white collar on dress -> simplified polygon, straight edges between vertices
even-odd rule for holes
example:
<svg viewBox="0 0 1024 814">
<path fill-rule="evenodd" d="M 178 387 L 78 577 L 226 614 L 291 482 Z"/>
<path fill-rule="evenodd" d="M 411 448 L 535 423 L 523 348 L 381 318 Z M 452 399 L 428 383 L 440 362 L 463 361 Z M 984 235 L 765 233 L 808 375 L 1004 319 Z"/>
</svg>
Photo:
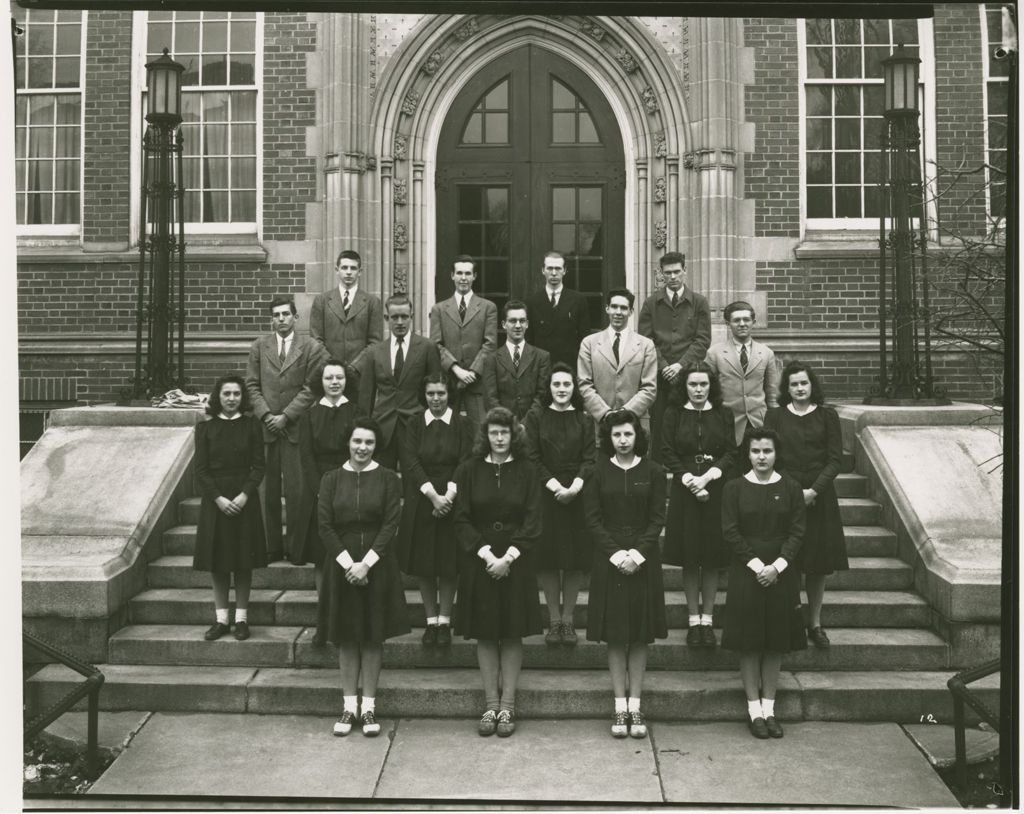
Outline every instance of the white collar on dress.
<svg viewBox="0 0 1024 814">
<path fill-rule="evenodd" d="M 702 406 L 701 411 L 708 411 L 714 409 L 709 401 L 705 400 L 703 408 Z M 691 402 L 687 401 L 683 408 L 692 411 L 696 411 L 696 408 L 692 406 Z"/>
<path fill-rule="evenodd" d="M 453 410 L 449 406 L 441 416 L 435 416 L 428 408 L 424 413 L 425 426 L 429 426 L 434 420 L 439 420 L 446 424 L 450 425 L 452 420 Z"/>
<path fill-rule="evenodd" d="M 485 462 L 497 465 L 504 465 L 504 463 L 508 463 L 513 461 L 513 457 L 511 453 L 502 464 L 497 464 L 492 460 L 490 452 L 484 459 Z"/>
<path fill-rule="evenodd" d="M 378 462 L 372 459 L 369 464 L 361 470 L 357 470 L 360 472 L 368 472 L 374 470 L 380 466 Z M 351 472 L 357 472 L 351 465 L 350 461 L 346 461 L 341 468 Z"/>
<path fill-rule="evenodd" d="M 347 397 L 343 395 L 337 404 L 333 403 L 326 395 L 320 399 L 318 403 L 320 405 L 332 408 L 349 402 Z"/>
<path fill-rule="evenodd" d="M 811 403 L 808 409 L 802 413 L 799 413 L 794 410 L 792 402 L 788 402 L 786 406 L 789 412 L 795 415 L 800 416 L 809 414 L 813 412 L 817 409 L 818 405 L 813 403 Z"/>
<path fill-rule="evenodd" d="M 219 413 L 217 417 L 221 419 L 230 421 L 239 419 L 243 416 L 241 412 L 237 412 L 232 416 L 228 416 L 223 413 Z"/>
<path fill-rule="evenodd" d="M 640 455 L 635 455 L 632 463 L 628 466 L 623 466 L 619 464 L 614 454 L 609 460 L 615 466 L 625 471 L 627 471 L 635 467 L 640 463 L 642 459 Z"/>
<path fill-rule="evenodd" d="M 549 410 L 550 409 L 556 412 L 564 412 L 575 411 L 575 407 L 571 403 L 564 409 L 560 409 L 555 406 L 553 401 L 549 406 Z"/>
<path fill-rule="evenodd" d="M 759 480 L 753 470 L 745 474 L 744 478 L 750 482 L 759 485 L 764 485 L 776 483 L 781 480 L 781 474 L 777 471 L 773 471 L 772 475 L 766 483 Z"/>
</svg>

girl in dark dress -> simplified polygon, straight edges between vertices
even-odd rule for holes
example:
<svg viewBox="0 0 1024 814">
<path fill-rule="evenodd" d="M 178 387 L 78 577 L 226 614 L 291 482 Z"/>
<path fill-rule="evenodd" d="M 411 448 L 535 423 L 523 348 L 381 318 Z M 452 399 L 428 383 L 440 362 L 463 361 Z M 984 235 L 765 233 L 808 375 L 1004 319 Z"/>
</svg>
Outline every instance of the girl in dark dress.
<svg viewBox="0 0 1024 814">
<path fill-rule="evenodd" d="M 464 552 L 459 574 L 456 632 L 477 640 L 476 652 L 484 689 L 486 708 L 477 728 L 480 735 L 506 737 L 515 731 L 515 695 L 523 658 L 522 637 L 542 632 L 536 579 L 529 562 L 529 553 L 539 537 L 541 517 L 540 485 L 534 466 L 525 458 L 521 427 L 509 410 L 497 406 L 488 411 L 478 431 L 472 457 L 461 464 L 456 472 L 457 498 L 454 511 L 457 539 Z"/>
<path fill-rule="evenodd" d="M 236 603 L 234 637 L 239 640 L 250 638 L 247 611 L 252 579 L 252 569 L 267 566 L 265 534 L 257 489 L 264 475 L 265 465 L 261 423 L 251 415 L 243 414 L 248 407 L 248 396 L 241 376 L 224 376 L 215 383 L 207 408 L 211 420 L 197 425 L 195 433 L 195 477 L 201 501 L 193 568 L 211 572 L 216 619 L 203 637 L 208 641 L 216 640 L 229 631 L 229 588 L 234 574 Z"/>
<path fill-rule="evenodd" d="M 664 416 L 661 461 L 673 475 L 664 545 L 664 562 L 683 567 L 683 585 L 689 612 L 688 646 L 714 647 L 717 643 L 713 629 L 713 611 L 721 572 L 729 563 L 729 548 L 723 543 L 721 533 L 721 491 L 726 477 L 731 476 L 735 457 L 734 424 L 732 413 L 722 408 L 718 377 L 706 362 L 699 362 L 683 370 L 673 387 Z"/>
<path fill-rule="evenodd" d="M 806 530 L 798 564 L 804 577 L 808 603 L 808 639 L 819 648 L 826 648 L 831 644 L 821 622 L 826 574 L 849 569 L 845 538 L 834 482 L 842 464 L 842 439 L 839 419 L 835 410 L 825 405 L 823 392 L 814 371 L 806 364 L 794 360 L 786 366 L 781 377 L 779 407 L 768 410 L 764 424 L 779 434 L 782 451 L 778 468 L 801 484 L 806 510 Z"/>
<path fill-rule="evenodd" d="M 322 590 L 322 580 L 326 552 L 320 539 L 318 525 L 317 496 L 323 475 L 345 463 L 350 458 L 346 439 L 356 416 L 360 414 L 356 389 L 358 375 L 353 368 L 334 359 L 329 359 L 322 366 L 313 392 L 321 398 L 299 418 L 298 427 L 300 460 L 303 472 L 304 490 L 295 521 L 295 564 L 313 563 L 318 598 Z M 318 601 L 318 625 L 312 641 L 313 646 L 322 646 L 326 638 L 325 607 Z"/>
<path fill-rule="evenodd" d="M 427 409 L 409 422 L 400 451 L 405 498 L 400 536 L 399 561 L 403 572 L 417 577 L 426 615 L 426 626 L 422 639 L 423 645 L 451 645 L 451 623 L 458 570 L 458 547 L 455 537 L 453 512 L 457 491 L 454 477 L 457 466 L 469 457 L 472 447 L 472 432 L 468 419 L 455 413 L 449 405 L 449 380 L 447 374 L 438 373 L 425 376 L 419 393 Z"/>
<path fill-rule="evenodd" d="M 774 716 L 774 701 L 784 652 L 806 648 L 800 609 L 799 574 L 794 561 L 803 540 L 805 511 L 802 490 L 796 481 L 775 471 L 776 456 L 781 449 L 776 432 L 763 427 L 747 430 L 743 450 L 753 469 L 744 476 L 728 481 L 723 489 L 722 508 L 723 538 L 734 550 L 729 575 L 722 648 L 739 651 L 741 677 L 747 700 L 750 730 L 756 738 L 783 737 L 783 729 Z"/>
<path fill-rule="evenodd" d="M 608 413 L 600 422 L 601 455 L 584 490 L 586 519 L 594 540 L 587 633 L 588 640 L 606 642 L 615 704 L 612 736 L 644 738 L 648 730 L 640 707 L 649 643 L 667 636 L 663 581 L 658 542 L 665 521 L 666 485 L 665 469 L 646 457 L 647 437 L 637 416 L 631 410 L 618 410 Z"/>
<path fill-rule="evenodd" d="M 543 489 L 543 517 L 541 538 L 535 553 L 534 562 L 548 608 L 550 626 L 545 641 L 550 645 L 575 645 L 578 637 L 574 627 L 574 613 L 579 592 L 592 558 L 592 541 L 585 522 L 581 492 L 594 464 L 595 451 L 592 421 L 582 408 L 582 400 L 578 393 L 575 376 L 568 365 L 556 363 L 550 372 L 542 406 L 530 410 L 524 421 L 529 457 L 537 469 Z"/>
<path fill-rule="evenodd" d="M 375 717 L 375 697 L 381 668 L 383 640 L 409 632 L 403 588 L 391 544 L 397 532 L 401 514 L 401 491 L 397 474 L 372 460 L 381 431 L 372 419 L 355 418 L 346 438 L 350 458 L 340 467 L 327 472 L 322 479 L 318 500 L 319 534 L 329 558 L 320 602 L 326 607 L 327 639 L 338 646 L 344 709 L 334 727 L 334 735 L 347 736 L 358 715 L 365 736 L 376 736 L 381 731 Z M 356 693 L 361 677 L 362 703 Z"/>
</svg>

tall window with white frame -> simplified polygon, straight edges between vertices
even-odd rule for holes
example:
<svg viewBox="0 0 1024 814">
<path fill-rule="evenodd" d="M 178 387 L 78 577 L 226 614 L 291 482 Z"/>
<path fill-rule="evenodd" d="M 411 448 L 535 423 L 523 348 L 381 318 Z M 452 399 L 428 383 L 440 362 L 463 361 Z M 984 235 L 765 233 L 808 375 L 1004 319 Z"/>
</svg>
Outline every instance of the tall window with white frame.
<svg viewBox="0 0 1024 814">
<path fill-rule="evenodd" d="M 260 150 L 257 142 L 260 77 L 257 43 L 259 16 L 256 12 L 194 11 L 149 11 L 147 21 L 146 55 L 149 62 L 167 48 L 174 59 L 186 67 L 182 77 L 182 124 L 186 230 L 193 232 L 255 232 L 257 219 L 257 178 Z"/>
<path fill-rule="evenodd" d="M 996 53 L 1002 45 L 1002 4 L 988 3 L 981 6 L 984 44 L 987 165 L 986 169 L 988 192 L 988 209 L 990 217 L 997 219 L 1005 216 L 1006 195 L 1007 119 L 1009 81 L 1008 77 L 1009 65 L 1008 60 L 996 58 Z"/>
<path fill-rule="evenodd" d="M 882 63 L 900 42 L 910 54 L 921 56 L 919 25 L 917 20 L 825 19 L 804 19 L 802 24 L 803 136 L 805 168 L 804 193 L 806 223 L 809 228 L 876 228 L 880 211 L 879 184 L 881 167 L 880 140 L 884 127 L 884 85 Z M 914 201 L 921 201 L 920 160 Z M 923 90 L 918 92 L 922 103 L 921 133 L 925 123 Z M 920 202 L 913 211 L 915 218 L 920 216 Z"/>
<path fill-rule="evenodd" d="M 16 158 L 16 218 L 19 234 L 74 235 L 80 231 L 82 168 L 81 164 L 83 69 L 85 14 L 79 11 L 27 9 L 11 4 L 16 29 L 14 38 Z"/>
</svg>

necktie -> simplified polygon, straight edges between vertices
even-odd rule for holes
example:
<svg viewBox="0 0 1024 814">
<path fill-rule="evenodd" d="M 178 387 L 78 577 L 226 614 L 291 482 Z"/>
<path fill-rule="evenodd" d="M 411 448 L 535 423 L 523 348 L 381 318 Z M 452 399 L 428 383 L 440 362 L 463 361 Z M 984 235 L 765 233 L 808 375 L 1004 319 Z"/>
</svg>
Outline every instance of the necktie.
<svg viewBox="0 0 1024 814">
<path fill-rule="evenodd" d="M 514 352 L 512 358 L 514 370 L 516 372 L 518 372 L 519 367 L 521 359 L 520 347 L 518 343 L 514 347 Z"/>
<path fill-rule="evenodd" d="M 283 337 L 280 341 L 279 358 L 279 363 L 283 365 L 285 361 L 287 354 L 287 342 Z"/>
<path fill-rule="evenodd" d="M 343 309 L 347 317 L 350 304 L 349 291 L 346 290 L 343 295 Z"/>
<path fill-rule="evenodd" d="M 557 306 L 557 301 L 556 294 L 552 291 L 550 298 L 552 308 L 558 307 Z"/>
<path fill-rule="evenodd" d="M 671 299 L 671 304 L 674 310 L 676 308 L 678 301 L 678 297 L 677 292 L 673 291 Z"/>
<path fill-rule="evenodd" d="M 397 347 L 393 368 L 393 376 L 396 381 L 400 378 L 404 362 L 403 345 L 403 337 L 396 337 Z"/>
<path fill-rule="evenodd" d="M 615 361 L 618 366 L 619 360 L 619 350 L 621 333 L 616 332 L 613 342 L 612 350 Z"/>
<path fill-rule="evenodd" d="M 748 366 L 748 357 L 747 350 L 744 344 L 741 349 L 740 358 L 740 364 L 744 371 L 746 371 Z"/>
<path fill-rule="evenodd" d="M 460 317 L 460 321 L 464 322 L 466 311 L 466 303 L 464 295 L 463 297 L 460 297 L 460 302 L 458 310 Z"/>
</svg>

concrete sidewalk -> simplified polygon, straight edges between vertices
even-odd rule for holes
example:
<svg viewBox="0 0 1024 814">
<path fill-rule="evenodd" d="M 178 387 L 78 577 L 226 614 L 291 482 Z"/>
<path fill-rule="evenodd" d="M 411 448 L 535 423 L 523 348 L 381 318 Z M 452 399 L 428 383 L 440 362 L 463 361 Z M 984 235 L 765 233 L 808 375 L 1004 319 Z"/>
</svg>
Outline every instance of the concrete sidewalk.
<svg viewBox="0 0 1024 814">
<path fill-rule="evenodd" d="M 609 720 L 522 720 L 511 739 L 481 738 L 475 734 L 476 721 L 457 719 L 384 719 L 382 736 L 369 740 L 357 730 L 344 739 L 331 736 L 332 719 L 311 716 L 181 713 L 138 713 L 136 719 L 124 718 L 124 725 L 138 730 L 81 804 L 109 807 L 176 807 L 189 801 L 196 805 L 236 807 L 241 797 L 255 803 L 314 805 L 317 800 L 368 804 L 491 803 L 553 804 L 620 803 L 635 807 L 661 803 L 846 806 L 935 808 L 959 805 L 900 725 L 809 722 L 788 724 L 783 740 L 757 741 L 742 723 L 651 723 L 648 738 L 616 740 L 609 735 Z"/>
</svg>

